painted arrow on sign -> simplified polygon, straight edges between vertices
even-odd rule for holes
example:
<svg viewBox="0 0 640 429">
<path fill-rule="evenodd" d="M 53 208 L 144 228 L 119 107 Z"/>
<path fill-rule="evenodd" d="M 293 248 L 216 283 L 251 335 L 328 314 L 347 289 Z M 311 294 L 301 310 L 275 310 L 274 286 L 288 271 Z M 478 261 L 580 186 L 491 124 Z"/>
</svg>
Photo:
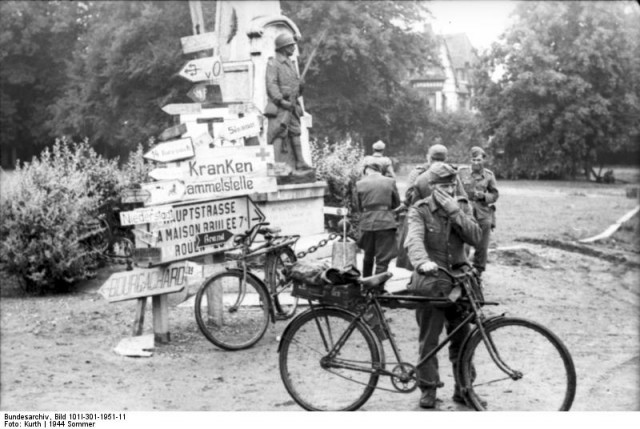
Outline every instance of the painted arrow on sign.
<svg viewBox="0 0 640 429">
<path fill-rule="evenodd" d="M 141 260 L 152 265 L 159 265 L 181 260 L 191 259 L 213 253 L 223 252 L 236 247 L 232 239 L 233 234 L 243 233 L 249 229 L 258 222 L 264 221 L 265 216 L 250 198 L 243 196 L 214 200 L 202 200 L 172 204 L 174 212 L 174 221 L 145 225 L 137 225 L 136 229 L 150 229 L 154 235 L 157 247 L 143 250 L 160 249 L 162 255 L 158 258 L 154 253 Z M 136 247 L 139 241 L 136 236 Z"/>
<path fill-rule="evenodd" d="M 182 136 L 184 134 L 187 132 L 187 128 L 186 124 L 180 124 L 169 128 L 163 131 L 158 137 L 158 141 L 165 141 Z"/>
<path fill-rule="evenodd" d="M 162 162 L 170 162 L 193 157 L 195 154 L 191 138 L 188 137 L 183 139 L 168 141 L 157 145 L 142 156 L 145 158 L 153 161 Z"/>
<path fill-rule="evenodd" d="M 184 198 L 186 187 L 184 183 L 180 180 L 169 180 L 165 181 L 161 181 L 141 184 L 141 188 L 149 193 L 149 197 L 145 202 L 145 206 L 164 204 L 180 201 Z"/>
<path fill-rule="evenodd" d="M 224 72 L 220 58 L 216 56 L 217 57 L 208 57 L 195 59 L 190 61 L 180 70 L 179 75 L 184 78 L 192 82 L 213 81 L 219 81 L 224 77 Z"/>
<path fill-rule="evenodd" d="M 204 233 L 199 234 L 196 236 L 195 245 L 198 247 L 203 247 L 211 245 L 219 245 L 223 244 L 233 236 L 231 232 L 227 230 L 223 230 L 219 231 L 215 231 Z"/>
<path fill-rule="evenodd" d="M 166 113 L 172 115 L 183 115 L 187 114 L 191 115 L 200 114 L 201 112 L 201 105 L 198 103 L 175 103 L 166 105 L 161 109 Z"/>
<path fill-rule="evenodd" d="M 190 36 L 183 37 L 180 39 L 183 53 L 186 54 L 197 52 L 204 50 L 213 49 L 215 50 L 217 47 L 217 37 L 215 32 L 209 32 Z"/>
</svg>

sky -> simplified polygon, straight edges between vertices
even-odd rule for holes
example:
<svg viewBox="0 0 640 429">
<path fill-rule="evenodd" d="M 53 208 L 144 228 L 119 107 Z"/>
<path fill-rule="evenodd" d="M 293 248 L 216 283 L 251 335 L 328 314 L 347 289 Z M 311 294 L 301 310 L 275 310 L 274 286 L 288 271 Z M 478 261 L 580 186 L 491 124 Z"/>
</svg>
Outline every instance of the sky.
<svg viewBox="0 0 640 429">
<path fill-rule="evenodd" d="M 429 1 L 427 6 L 434 16 L 435 20 L 432 24 L 434 31 L 438 34 L 466 33 L 474 47 L 481 51 L 489 47 L 507 27 L 509 14 L 515 9 L 517 1 L 511 0 L 483 0 L 469 1 L 449 0 L 447 1 Z"/>
</svg>

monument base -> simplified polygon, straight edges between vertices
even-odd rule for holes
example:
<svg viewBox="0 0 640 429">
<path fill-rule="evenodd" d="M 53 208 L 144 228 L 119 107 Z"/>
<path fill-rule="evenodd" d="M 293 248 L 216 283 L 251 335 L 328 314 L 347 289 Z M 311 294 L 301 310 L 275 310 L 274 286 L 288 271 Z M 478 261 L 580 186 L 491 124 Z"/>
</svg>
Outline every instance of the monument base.
<svg viewBox="0 0 640 429">
<path fill-rule="evenodd" d="M 297 184 L 308 183 L 312 183 L 316 182 L 315 170 L 302 170 L 304 171 L 297 170 L 293 170 L 290 175 L 276 176 L 277 183 L 278 185 Z"/>
<path fill-rule="evenodd" d="M 284 235 L 296 234 L 305 235 L 320 234 L 324 232 L 324 216 L 323 211 L 326 182 L 321 181 L 310 183 L 289 184 L 279 185 L 277 192 L 252 194 L 250 197 L 263 212 L 271 226 L 280 227 Z"/>
</svg>

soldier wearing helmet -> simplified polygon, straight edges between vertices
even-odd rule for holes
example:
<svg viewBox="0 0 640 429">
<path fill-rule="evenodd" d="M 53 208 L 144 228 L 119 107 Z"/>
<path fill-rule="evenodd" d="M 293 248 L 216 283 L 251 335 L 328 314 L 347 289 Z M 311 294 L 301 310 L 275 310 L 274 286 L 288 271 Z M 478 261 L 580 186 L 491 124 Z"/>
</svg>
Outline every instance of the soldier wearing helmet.
<svg viewBox="0 0 640 429">
<path fill-rule="evenodd" d="M 473 258 L 473 265 L 479 272 L 483 272 L 486 267 L 488 248 L 491 231 L 495 226 L 495 203 L 499 196 L 496 179 L 493 172 L 483 167 L 486 156 L 485 150 L 478 146 L 474 146 L 471 150 L 471 166 L 467 166 L 459 168 L 459 175 L 463 186 L 473 207 L 474 215 L 482 230 L 482 240 L 475 248 L 475 252 Z"/>
<path fill-rule="evenodd" d="M 296 63 L 289 58 L 295 53 L 296 42 L 292 35 L 287 33 L 283 33 L 277 36 L 275 43 L 276 55 L 268 60 L 266 75 L 266 86 L 269 104 L 265 110 L 265 116 L 269 117 L 268 130 L 268 142 L 274 144 L 274 153 L 276 162 L 285 162 L 296 170 L 308 170 L 313 169 L 305 161 L 303 157 L 300 137 L 301 133 L 301 127 L 300 118 L 304 113 L 298 99 L 301 94 L 301 83 Z"/>
<path fill-rule="evenodd" d="M 382 174 L 385 176 L 390 177 L 394 179 L 396 178 L 391 159 L 388 157 L 384 156 L 384 151 L 386 147 L 385 143 L 379 139 L 372 145 L 373 153 L 372 155 L 365 156 L 364 160 L 365 164 L 368 163 L 376 163 L 380 165 Z"/>
</svg>

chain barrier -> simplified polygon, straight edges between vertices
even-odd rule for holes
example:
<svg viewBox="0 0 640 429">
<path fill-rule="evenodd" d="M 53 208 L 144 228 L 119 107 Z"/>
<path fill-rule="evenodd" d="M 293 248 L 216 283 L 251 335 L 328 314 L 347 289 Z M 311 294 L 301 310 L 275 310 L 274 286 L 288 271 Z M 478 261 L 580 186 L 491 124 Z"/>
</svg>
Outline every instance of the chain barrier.
<svg viewBox="0 0 640 429">
<path fill-rule="evenodd" d="M 324 239 L 320 240 L 318 244 L 310 246 L 306 251 L 302 251 L 297 253 L 296 255 L 298 259 L 300 259 L 304 258 L 308 254 L 316 252 L 318 249 L 327 245 L 329 241 L 334 240 L 337 238 L 341 237 L 341 235 L 336 233 L 331 233 L 327 239 Z"/>
</svg>

